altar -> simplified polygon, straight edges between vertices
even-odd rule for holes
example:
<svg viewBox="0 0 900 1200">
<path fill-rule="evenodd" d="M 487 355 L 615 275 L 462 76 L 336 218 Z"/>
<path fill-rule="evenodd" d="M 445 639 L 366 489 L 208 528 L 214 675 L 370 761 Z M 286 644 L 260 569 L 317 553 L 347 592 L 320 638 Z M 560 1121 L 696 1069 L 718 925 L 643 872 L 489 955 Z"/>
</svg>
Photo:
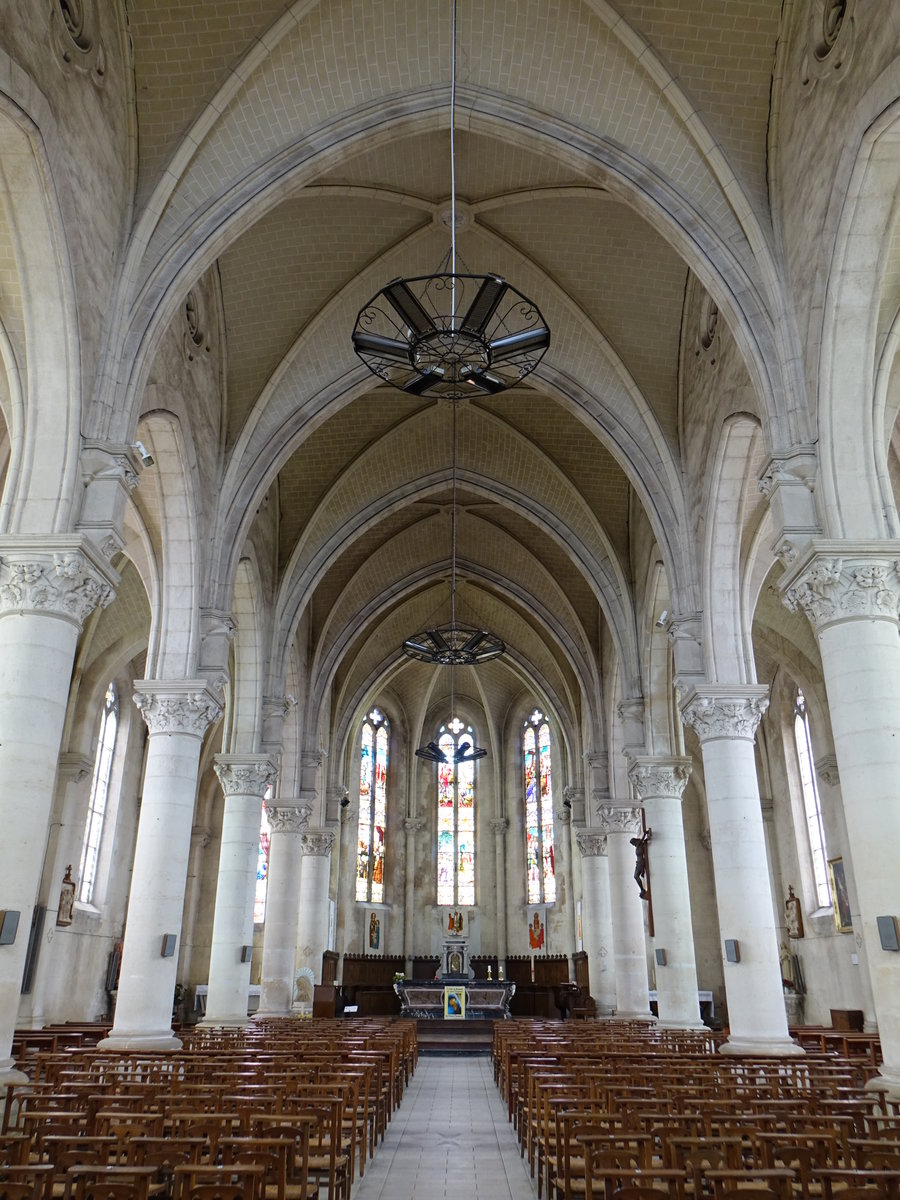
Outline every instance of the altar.
<svg viewBox="0 0 900 1200">
<path fill-rule="evenodd" d="M 509 1019 L 509 1002 L 517 989 L 515 983 L 508 981 L 470 980 L 466 978 L 458 980 L 447 977 L 440 980 L 404 980 L 394 983 L 394 989 L 401 1002 L 402 1016 L 423 1019 L 445 1019 L 445 986 L 452 984 L 457 990 L 465 993 L 465 1019 L 488 1020 Z"/>
</svg>

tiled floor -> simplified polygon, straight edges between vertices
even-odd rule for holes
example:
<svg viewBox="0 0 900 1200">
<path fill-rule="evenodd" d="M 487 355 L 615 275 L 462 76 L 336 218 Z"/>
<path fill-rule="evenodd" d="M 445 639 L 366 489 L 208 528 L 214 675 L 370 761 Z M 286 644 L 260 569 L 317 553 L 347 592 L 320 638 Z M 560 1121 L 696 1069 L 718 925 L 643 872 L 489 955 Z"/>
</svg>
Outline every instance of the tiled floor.
<svg viewBox="0 0 900 1200">
<path fill-rule="evenodd" d="M 458 1200 L 479 1197 L 489 1200 L 529 1200 L 537 1195 L 497 1090 L 494 1084 L 491 1061 L 488 1057 L 422 1057 L 384 1140 L 362 1181 L 356 1179 L 351 1200 L 428 1200 L 432 1197 Z"/>
</svg>

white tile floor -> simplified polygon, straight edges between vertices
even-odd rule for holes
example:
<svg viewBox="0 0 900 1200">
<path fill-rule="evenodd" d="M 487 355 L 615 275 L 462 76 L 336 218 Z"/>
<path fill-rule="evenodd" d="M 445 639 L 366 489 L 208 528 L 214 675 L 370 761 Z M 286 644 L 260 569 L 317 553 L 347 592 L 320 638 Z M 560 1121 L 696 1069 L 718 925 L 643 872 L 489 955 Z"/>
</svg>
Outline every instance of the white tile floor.
<svg viewBox="0 0 900 1200">
<path fill-rule="evenodd" d="M 432 1197 L 459 1200 L 478 1197 L 488 1200 L 529 1200 L 537 1195 L 536 1185 L 530 1180 L 527 1164 L 520 1156 L 518 1144 L 493 1079 L 491 1060 L 486 1056 L 463 1057 L 422 1057 L 385 1137 L 363 1179 L 355 1182 L 350 1200 L 428 1200 Z"/>
</svg>

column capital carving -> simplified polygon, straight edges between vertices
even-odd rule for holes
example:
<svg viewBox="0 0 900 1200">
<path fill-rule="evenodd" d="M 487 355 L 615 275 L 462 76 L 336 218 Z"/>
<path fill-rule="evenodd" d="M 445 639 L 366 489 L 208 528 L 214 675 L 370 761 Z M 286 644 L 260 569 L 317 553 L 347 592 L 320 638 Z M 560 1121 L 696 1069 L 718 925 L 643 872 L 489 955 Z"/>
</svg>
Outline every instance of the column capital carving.
<svg viewBox="0 0 900 1200">
<path fill-rule="evenodd" d="M 275 807 L 267 808 L 267 814 L 270 828 L 273 833 L 301 833 L 305 830 L 312 812 L 312 807 L 304 804 L 295 805 L 279 803 Z"/>
<path fill-rule="evenodd" d="M 819 778 L 830 787 L 839 787 L 840 779 L 837 760 L 835 754 L 828 754 L 821 757 L 815 761 L 815 768 Z"/>
<path fill-rule="evenodd" d="M 509 818 L 504 817 L 490 819 L 490 827 L 496 838 L 502 838 L 508 830 L 510 825 Z"/>
<path fill-rule="evenodd" d="M 267 755 L 215 755 L 214 768 L 225 795 L 250 795 L 262 797 L 278 775 L 277 767 Z"/>
<path fill-rule="evenodd" d="M 425 823 L 423 818 L 419 817 L 407 817 L 404 821 L 404 827 L 407 833 L 411 833 L 414 834 L 422 829 Z"/>
<path fill-rule="evenodd" d="M 325 752 L 321 747 L 314 750 L 304 750 L 299 755 L 300 764 L 302 769 L 309 770 L 317 770 L 322 764 L 327 756 Z"/>
<path fill-rule="evenodd" d="M 335 831 L 327 829 L 305 829 L 301 836 L 300 847 L 301 856 L 327 856 L 331 852 L 335 839 Z"/>
<path fill-rule="evenodd" d="M 638 799 L 642 801 L 652 797 L 662 797 L 681 799 L 686 784 L 690 776 L 693 764 L 691 758 L 651 756 L 631 756 L 629 760 L 628 775 L 634 785 Z"/>
<path fill-rule="evenodd" d="M 572 815 L 570 807 L 563 806 L 555 811 L 554 818 L 561 825 L 567 826 L 571 824 Z"/>
<path fill-rule="evenodd" d="M 816 633 L 829 626 L 851 620 L 880 618 L 897 622 L 900 611 L 900 542 L 857 542 L 814 538 L 779 583 L 783 602 L 789 610 L 806 614 Z"/>
<path fill-rule="evenodd" d="M 623 833 L 632 834 L 638 834 L 642 832 L 642 821 L 641 808 L 632 806 L 624 807 L 605 805 L 598 810 L 599 824 L 599 831 L 605 834 Z"/>
<path fill-rule="evenodd" d="M 60 780 L 67 784 L 80 782 L 92 773 L 94 765 L 94 760 L 85 756 L 75 753 L 64 753 L 59 756 L 58 765 L 58 775 Z"/>
<path fill-rule="evenodd" d="M 191 831 L 191 845 L 192 849 L 205 849 L 211 843 L 212 837 L 211 832 L 207 827 L 199 826 L 194 826 Z"/>
<path fill-rule="evenodd" d="M 582 858 L 606 856 L 608 851 L 607 833 L 590 830 L 577 830 L 575 836 Z"/>
<path fill-rule="evenodd" d="M 701 688 L 693 688 L 682 701 L 681 712 L 683 721 L 694 729 L 701 743 L 718 738 L 740 739 L 753 741 L 760 722 L 769 704 L 767 685 L 745 685 L 734 687 L 719 685 L 709 685 Z"/>
<path fill-rule="evenodd" d="M 128 497 L 137 485 L 143 464 L 135 446 L 101 440 L 83 439 L 80 460 L 82 483 L 81 508 L 76 527 L 87 535 L 105 559 L 110 560 L 123 548 L 122 521 Z"/>
<path fill-rule="evenodd" d="M 209 689 L 207 682 L 201 679 L 175 681 L 165 680 L 140 680 L 135 682 L 136 691 L 133 698 L 151 734 L 188 734 L 202 739 L 210 725 L 220 718 L 222 711 L 222 703 Z"/>
<path fill-rule="evenodd" d="M 109 606 L 120 578 L 89 540 L 84 536 L 50 537 L 31 535 L 17 538 L 0 537 L 0 615 L 11 613 L 27 613 L 51 616 L 69 621 L 80 631 L 84 621 L 95 608 Z"/>
</svg>

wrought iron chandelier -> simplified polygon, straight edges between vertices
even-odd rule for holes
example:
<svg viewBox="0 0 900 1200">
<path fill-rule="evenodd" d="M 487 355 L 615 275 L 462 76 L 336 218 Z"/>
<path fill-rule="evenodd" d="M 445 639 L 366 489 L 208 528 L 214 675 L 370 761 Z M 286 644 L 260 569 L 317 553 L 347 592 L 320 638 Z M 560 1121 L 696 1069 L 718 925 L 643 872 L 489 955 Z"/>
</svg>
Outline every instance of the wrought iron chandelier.
<svg viewBox="0 0 900 1200">
<path fill-rule="evenodd" d="M 550 344 L 550 331 L 537 305 L 498 275 L 457 274 L 455 138 L 456 76 L 456 0 L 451 0 L 450 201 L 451 248 L 435 275 L 392 280 L 359 310 L 352 336 L 353 347 L 370 372 L 410 395 L 456 400 L 466 395 L 496 394 L 516 385 L 535 369 Z"/>
</svg>

